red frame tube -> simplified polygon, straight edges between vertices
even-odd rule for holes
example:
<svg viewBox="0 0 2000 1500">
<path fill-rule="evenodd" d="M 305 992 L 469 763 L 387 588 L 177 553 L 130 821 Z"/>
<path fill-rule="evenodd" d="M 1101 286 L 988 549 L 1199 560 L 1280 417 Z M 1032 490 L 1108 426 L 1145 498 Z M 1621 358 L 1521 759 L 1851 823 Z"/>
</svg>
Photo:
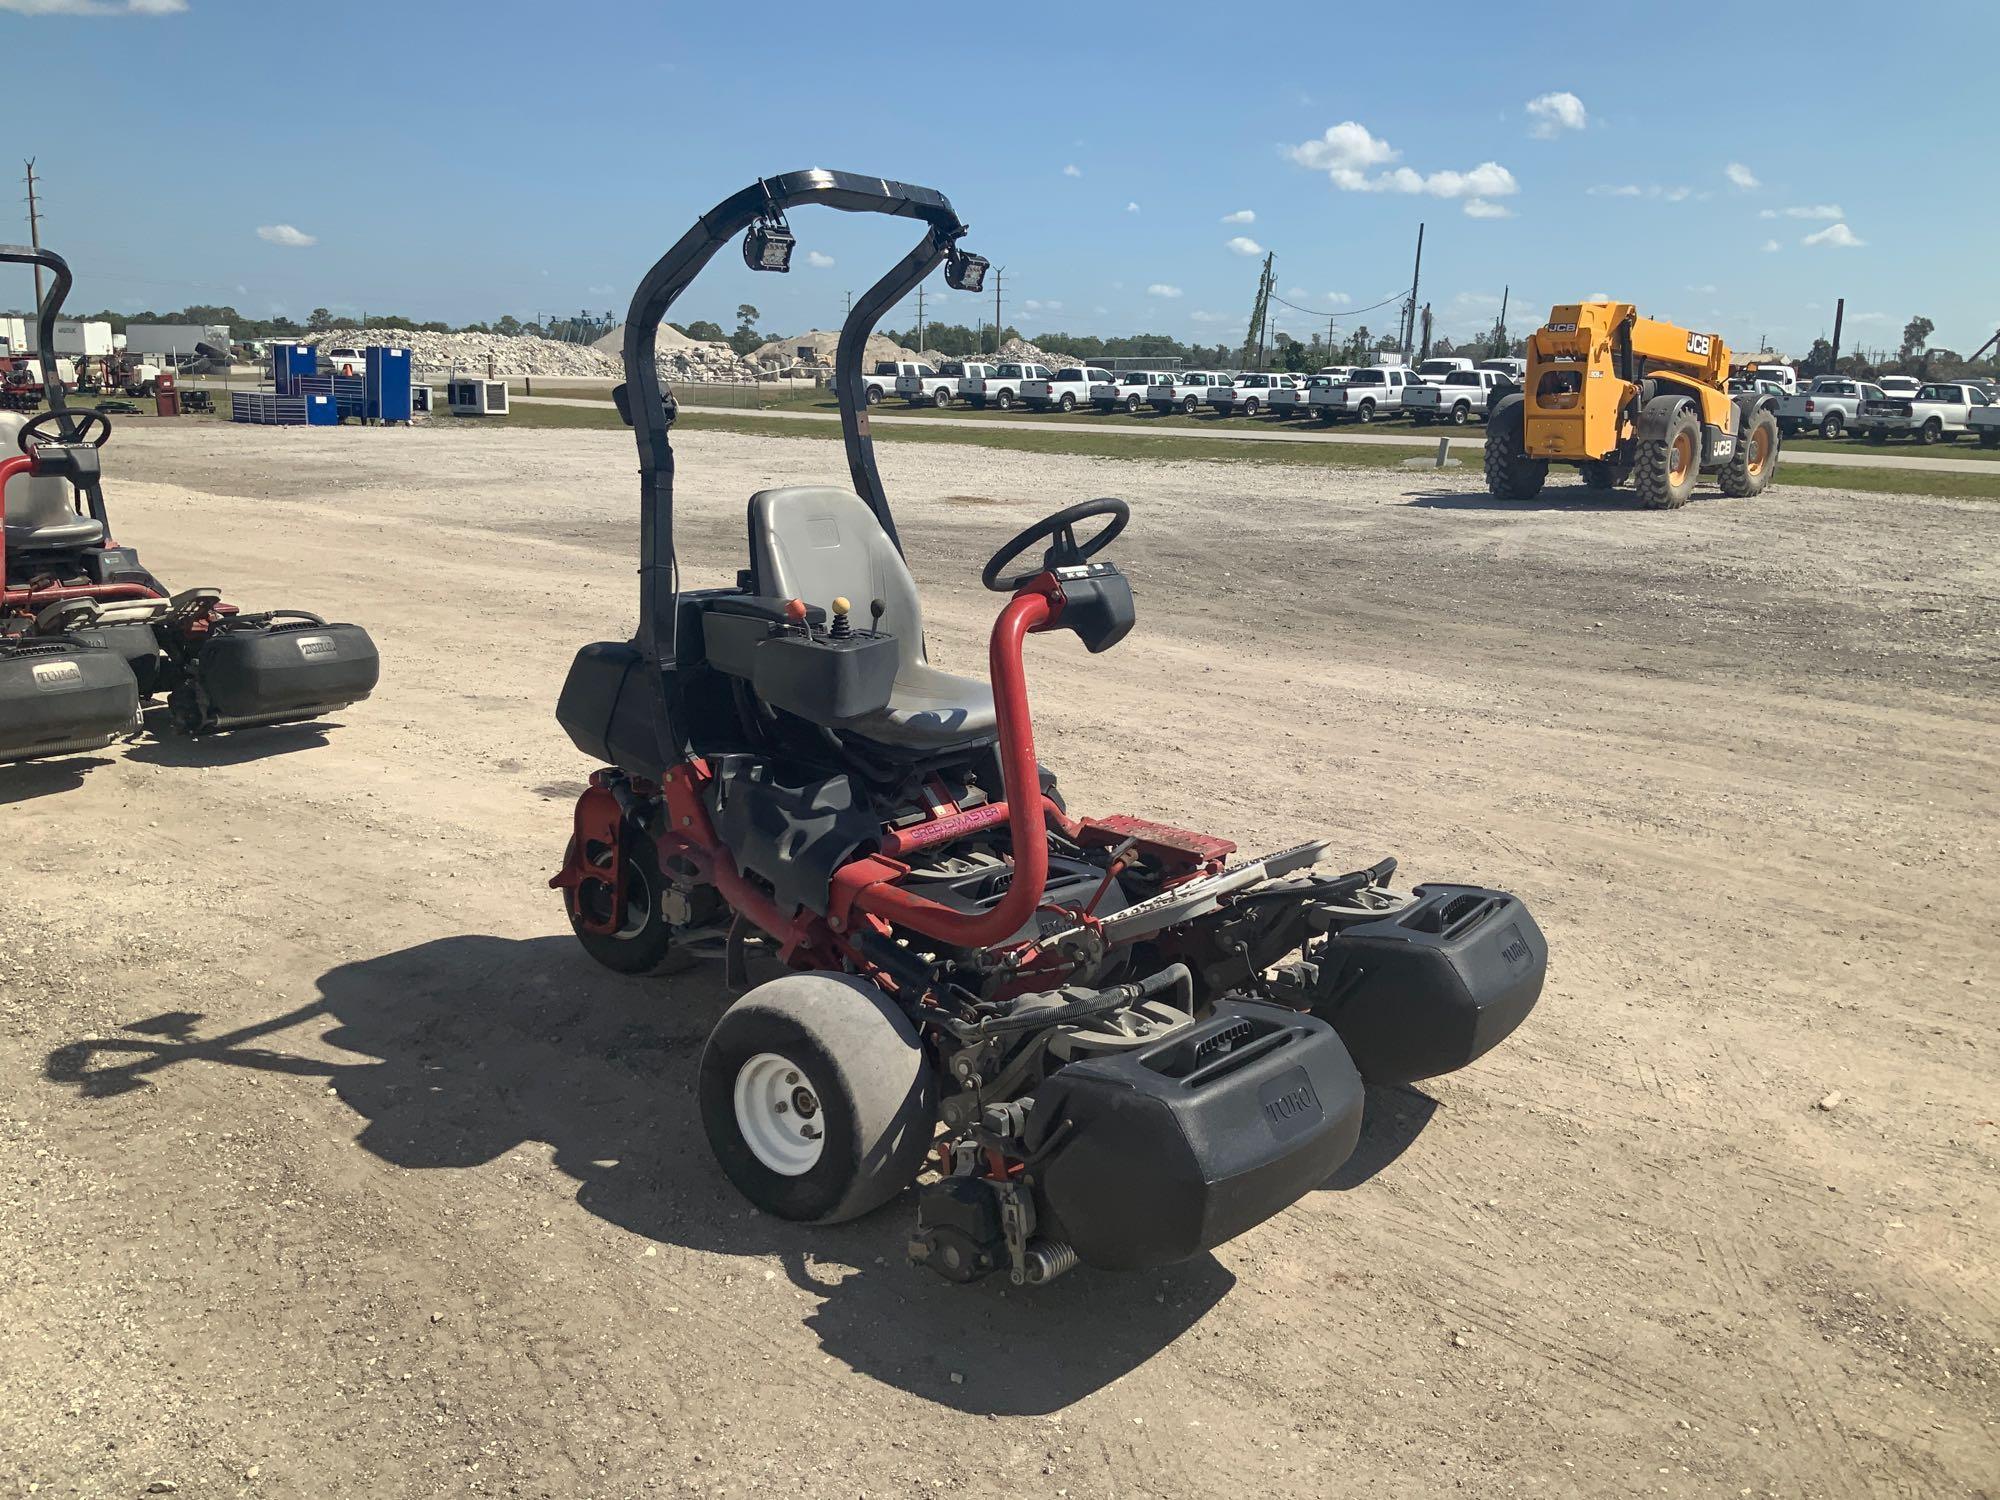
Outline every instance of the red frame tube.
<svg viewBox="0 0 2000 1500">
<path fill-rule="evenodd" d="M 25 587 L 6 589 L 5 492 L 8 483 L 19 474 L 34 475 L 36 471 L 33 455 L 22 456 L 0 461 L 0 605 L 34 608 L 72 598 L 86 598 L 100 602 L 110 602 L 163 597 L 152 588 L 137 583 L 111 584 L 57 585 L 38 590 Z"/>
<path fill-rule="evenodd" d="M 1029 921 L 1042 902 L 1048 875 L 1048 844 L 1023 661 L 1024 636 L 1052 625 L 1065 602 L 1053 578 L 1045 574 L 1023 586 L 997 618 L 989 643 L 989 671 L 995 701 L 1004 794 L 1007 802 L 1015 874 L 1006 896 L 989 911 L 973 914 L 960 912 L 881 881 L 859 891 L 854 903 L 857 908 L 955 947 L 988 947 L 1014 935 Z"/>
<path fill-rule="evenodd" d="M 34 461 L 32 456 L 24 455 L 0 462 L 0 595 L 4 595 L 6 574 L 5 512 L 5 493 L 8 485 L 14 477 L 21 474 L 34 475 Z"/>
</svg>

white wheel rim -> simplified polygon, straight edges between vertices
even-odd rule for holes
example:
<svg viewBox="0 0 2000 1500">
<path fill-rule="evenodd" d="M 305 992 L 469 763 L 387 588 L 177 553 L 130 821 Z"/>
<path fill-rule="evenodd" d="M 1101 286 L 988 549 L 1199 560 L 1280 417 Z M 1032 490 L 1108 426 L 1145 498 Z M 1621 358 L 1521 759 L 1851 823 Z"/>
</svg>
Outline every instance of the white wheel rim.
<svg viewBox="0 0 2000 1500">
<path fill-rule="evenodd" d="M 739 1069 L 732 1094 L 738 1131 L 757 1159 L 770 1170 L 790 1178 L 805 1175 L 819 1162 L 823 1149 L 824 1117 L 816 1087 L 798 1066 L 780 1055 L 767 1052 L 751 1056 Z"/>
</svg>

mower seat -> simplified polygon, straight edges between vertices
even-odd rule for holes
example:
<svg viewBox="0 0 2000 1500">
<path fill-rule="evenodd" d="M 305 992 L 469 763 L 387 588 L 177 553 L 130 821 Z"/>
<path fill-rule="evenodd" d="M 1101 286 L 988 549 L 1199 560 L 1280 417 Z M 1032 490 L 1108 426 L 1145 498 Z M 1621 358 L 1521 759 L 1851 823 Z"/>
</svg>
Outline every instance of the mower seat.
<svg viewBox="0 0 2000 1500">
<path fill-rule="evenodd" d="M 55 476 L 32 477 L 22 474 L 7 481 L 4 494 L 5 540 L 8 551 L 92 546 L 102 542 L 105 528 L 101 522 L 77 513 L 72 503 L 73 489 L 68 480 Z M 0 413 L 0 456 L 13 458 L 18 452 L 16 435 L 27 422 L 16 413 Z"/>
<path fill-rule="evenodd" d="M 903 558 L 868 506 L 850 491 L 833 486 L 800 486 L 759 491 L 749 501 L 749 541 L 755 593 L 767 596 L 799 599 L 825 609 L 836 596 L 851 599 L 857 625 L 865 622 L 873 599 L 886 605 L 879 626 L 898 640 L 900 662 L 887 707 L 841 727 L 881 746 L 922 754 L 946 752 L 990 742 L 998 733 L 994 702 L 989 685 L 931 667 L 925 656 L 921 602 Z"/>
</svg>

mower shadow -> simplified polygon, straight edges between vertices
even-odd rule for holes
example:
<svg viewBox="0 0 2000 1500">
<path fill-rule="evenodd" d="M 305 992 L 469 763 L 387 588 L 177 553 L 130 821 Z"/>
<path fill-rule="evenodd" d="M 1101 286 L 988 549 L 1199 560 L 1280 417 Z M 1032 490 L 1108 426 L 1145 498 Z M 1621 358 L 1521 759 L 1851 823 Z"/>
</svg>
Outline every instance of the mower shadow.
<svg viewBox="0 0 2000 1500">
<path fill-rule="evenodd" d="M 74 790 L 81 785 L 90 771 L 113 762 L 99 755 L 55 760 L 22 762 L 0 766 L 0 806 Z"/>
<path fill-rule="evenodd" d="M 805 1319 L 827 1353 L 867 1376 L 960 1411 L 1001 1416 L 1057 1412 L 1144 1364 L 1207 1314 L 1234 1285 L 1234 1277 L 1210 1256 L 1152 1275 L 1106 1276 L 1086 1269 L 1030 1294 L 997 1277 L 972 1287 L 951 1286 L 908 1264 L 904 1250 L 914 1215 L 909 1195 L 855 1223 L 829 1227 L 796 1226 L 755 1212 L 739 1199 L 712 1161 L 695 1104 L 696 1067 L 707 1033 L 728 1002 L 718 963 L 667 979 L 624 980 L 591 964 L 568 936 L 522 940 L 466 934 L 334 968 L 320 978 L 320 1000 L 228 1034 L 200 1039 L 200 1016 L 176 1012 L 127 1025 L 127 1037 L 74 1043 L 50 1055 L 45 1076 L 96 1098 L 147 1087 L 174 1063 L 197 1061 L 323 1078 L 363 1120 L 357 1142 L 382 1160 L 409 1169 L 469 1168 L 493 1161 L 529 1142 L 547 1142 L 556 1166 L 576 1181 L 579 1206 L 635 1234 L 707 1254 L 776 1257 L 789 1281 L 818 1300 Z M 269 1050 L 261 1039 L 323 1020 L 325 1044 L 366 1059 L 349 1064 Z"/>
<path fill-rule="evenodd" d="M 1384 1085 L 1367 1087 L 1362 1129 L 1353 1153 L 1322 1186 L 1322 1190 L 1347 1191 L 1358 1188 L 1395 1162 L 1426 1128 L 1440 1106 L 1435 1098 L 1410 1085 Z"/>
<path fill-rule="evenodd" d="M 146 739 L 129 747 L 126 758 L 146 764 L 182 768 L 199 768 L 247 764 L 263 759 L 325 747 L 327 734 L 341 725 L 317 720 L 310 723 L 272 726 L 192 739 L 174 732 Z"/>
</svg>

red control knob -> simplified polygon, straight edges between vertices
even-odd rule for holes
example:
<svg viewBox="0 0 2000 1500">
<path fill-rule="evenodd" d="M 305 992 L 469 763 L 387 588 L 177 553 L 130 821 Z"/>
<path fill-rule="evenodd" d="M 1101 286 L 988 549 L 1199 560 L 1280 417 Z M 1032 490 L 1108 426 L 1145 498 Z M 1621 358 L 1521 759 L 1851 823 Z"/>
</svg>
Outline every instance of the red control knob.
<svg viewBox="0 0 2000 1500">
<path fill-rule="evenodd" d="M 795 625 L 805 625 L 807 618 L 807 607 L 803 599 L 793 598 L 785 605 L 785 613 L 788 620 Z"/>
</svg>

